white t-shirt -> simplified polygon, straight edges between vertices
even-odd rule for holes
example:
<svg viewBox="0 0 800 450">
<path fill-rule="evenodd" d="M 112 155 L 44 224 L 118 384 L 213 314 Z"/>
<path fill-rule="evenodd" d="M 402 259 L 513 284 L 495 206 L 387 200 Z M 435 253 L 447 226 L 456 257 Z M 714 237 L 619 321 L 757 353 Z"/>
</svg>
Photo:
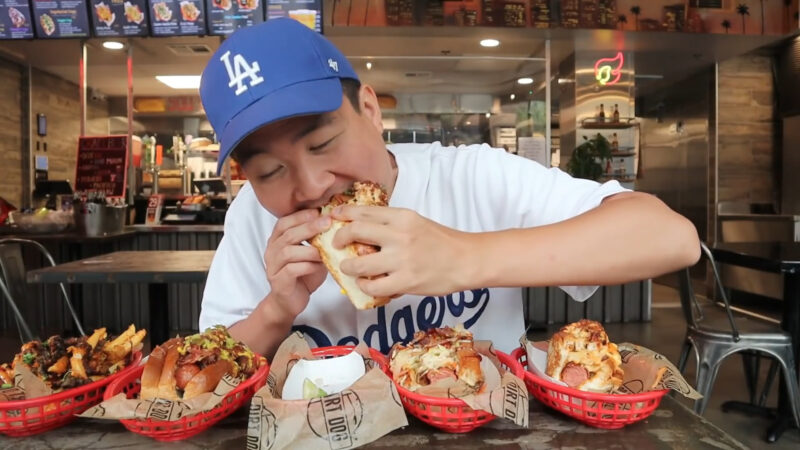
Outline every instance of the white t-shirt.
<svg viewBox="0 0 800 450">
<path fill-rule="evenodd" d="M 396 159 L 399 174 L 388 205 L 411 209 L 429 219 L 454 229 L 471 232 L 483 232 L 540 226 L 557 222 L 579 215 L 599 205 L 605 197 L 625 191 L 615 180 L 602 184 L 572 177 L 556 168 L 548 169 L 533 161 L 484 145 L 445 147 L 434 144 L 400 144 L 389 146 Z M 302 331 L 318 346 L 353 344 L 362 341 L 386 354 L 394 342 L 409 340 L 415 331 L 439 326 L 463 324 L 478 339 L 491 340 L 499 350 L 509 352 L 518 346 L 518 340 L 525 330 L 520 287 L 479 289 L 438 297 L 402 296 L 379 308 L 362 311 L 356 310 L 330 275 L 312 295 L 308 306 L 295 320 L 294 329 Z M 248 316 L 269 291 L 263 260 L 266 244 L 278 219 L 260 206 L 250 185 L 245 184 L 230 207 L 225 220 L 224 236 L 215 254 L 205 288 L 199 325 L 201 330 L 216 324 L 229 326 Z M 575 300 L 584 301 L 595 291 L 596 287 L 562 287 Z"/>
</svg>

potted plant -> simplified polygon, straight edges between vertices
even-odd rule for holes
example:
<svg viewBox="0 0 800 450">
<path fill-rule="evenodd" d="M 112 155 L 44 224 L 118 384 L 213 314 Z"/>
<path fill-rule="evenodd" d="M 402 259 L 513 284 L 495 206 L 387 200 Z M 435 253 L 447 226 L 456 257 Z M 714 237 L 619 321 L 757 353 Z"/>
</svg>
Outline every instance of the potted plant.
<svg viewBox="0 0 800 450">
<path fill-rule="evenodd" d="M 590 139 L 583 135 L 584 142 L 575 148 L 571 158 L 567 165 L 568 172 L 574 177 L 595 180 L 599 179 L 604 172 L 604 166 L 611 158 L 611 147 L 609 141 L 599 133 Z"/>
</svg>

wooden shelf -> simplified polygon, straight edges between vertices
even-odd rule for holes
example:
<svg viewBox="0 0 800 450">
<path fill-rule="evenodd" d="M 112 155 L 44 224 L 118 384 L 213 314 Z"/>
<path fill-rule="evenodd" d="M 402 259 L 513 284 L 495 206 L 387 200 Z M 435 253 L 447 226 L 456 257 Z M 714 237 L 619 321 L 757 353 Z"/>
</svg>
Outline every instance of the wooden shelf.
<svg viewBox="0 0 800 450">
<path fill-rule="evenodd" d="M 612 122 L 608 120 L 604 122 L 599 122 L 593 118 L 591 119 L 583 119 L 581 122 L 581 128 L 586 129 L 626 129 L 634 127 L 638 125 L 634 118 L 620 118 L 620 122 Z"/>
<path fill-rule="evenodd" d="M 623 152 L 611 152 L 611 156 L 614 157 L 629 157 L 634 156 L 637 154 L 636 153 L 632 151 L 628 152 L 621 151 Z"/>
</svg>

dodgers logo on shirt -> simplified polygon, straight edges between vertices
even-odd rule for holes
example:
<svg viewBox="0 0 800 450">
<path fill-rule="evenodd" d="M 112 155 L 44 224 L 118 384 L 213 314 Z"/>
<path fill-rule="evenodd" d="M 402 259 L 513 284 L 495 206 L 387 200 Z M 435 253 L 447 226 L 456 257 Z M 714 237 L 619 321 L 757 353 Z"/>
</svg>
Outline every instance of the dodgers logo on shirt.
<svg viewBox="0 0 800 450">
<path fill-rule="evenodd" d="M 484 288 L 436 297 L 425 297 L 415 304 L 404 306 L 396 311 L 388 319 L 385 306 L 375 309 L 375 322 L 367 327 L 361 339 L 355 336 L 347 336 L 334 343 L 326 333 L 310 325 L 294 325 L 291 330 L 301 332 L 313 341 L 319 347 L 335 345 L 356 345 L 361 340 L 368 346 L 377 349 L 386 355 L 394 342 L 409 342 L 416 331 L 443 326 L 445 315 L 449 312 L 452 317 L 469 329 L 479 320 L 490 300 L 490 289 Z"/>
</svg>

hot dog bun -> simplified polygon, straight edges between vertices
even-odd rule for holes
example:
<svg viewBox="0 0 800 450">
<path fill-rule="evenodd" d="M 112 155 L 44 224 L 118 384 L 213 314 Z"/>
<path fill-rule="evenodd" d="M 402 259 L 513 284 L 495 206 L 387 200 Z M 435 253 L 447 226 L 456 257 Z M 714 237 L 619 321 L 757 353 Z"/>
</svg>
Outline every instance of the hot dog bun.
<svg viewBox="0 0 800 450">
<path fill-rule="evenodd" d="M 144 367 L 141 379 L 141 386 L 140 397 L 143 399 L 152 399 L 158 397 L 159 384 L 166 354 L 166 352 L 163 347 L 157 346 L 150 354 Z"/>
<path fill-rule="evenodd" d="M 224 375 L 232 370 L 232 364 L 228 361 L 224 360 L 220 360 L 203 369 L 194 376 L 186 385 L 184 390 L 183 399 L 186 400 L 193 398 L 201 394 L 212 391 L 217 385 Z"/>
<path fill-rule="evenodd" d="M 162 399 L 175 400 L 179 399 L 178 393 L 176 389 L 176 380 L 174 375 L 179 356 L 177 345 L 172 345 L 166 350 L 166 354 L 158 386 L 158 393 L 157 397 Z"/>
<path fill-rule="evenodd" d="M 552 336 L 549 342 L 546 372 L 547 375 L 564 382 L 570 387 L 580 390 L 607 393 L 612 391 L 621 385 L 624 373 L 621 367 L 621 356 L 615 344 L 610 341 L 602 325 L 598 322 L 585 319 L 565 326 Z"/>
<path fill-rule="evenodd" d="M 333 220 L 329 229 L 315 236 L 309 243 L 319 250 L 323 262 L 333 277 L 356 308 L 360 310 L 374 308 L 388 303 L 392 297 L 374 297 L 363 292 L 356 282 L 357 278 L 341 273 L 340 266 L 342 261 L 349 258 L 365 255 L 379 251 L 378 247 L 372 245 L 360 243 L 352 243 L 341 249 L 335 248 L 332 242 L 336 232 L 348 223 L 344 221 Z M 321 211 L 323 215 L 330 214 L 334 207 L 344 204 L 368 206 L 388 206 L 388 197 L 386 193 L 376 182 L 354 182 L 352 191 L 333 196 L 327 205 L 323 206 Z"/>
</svg>

